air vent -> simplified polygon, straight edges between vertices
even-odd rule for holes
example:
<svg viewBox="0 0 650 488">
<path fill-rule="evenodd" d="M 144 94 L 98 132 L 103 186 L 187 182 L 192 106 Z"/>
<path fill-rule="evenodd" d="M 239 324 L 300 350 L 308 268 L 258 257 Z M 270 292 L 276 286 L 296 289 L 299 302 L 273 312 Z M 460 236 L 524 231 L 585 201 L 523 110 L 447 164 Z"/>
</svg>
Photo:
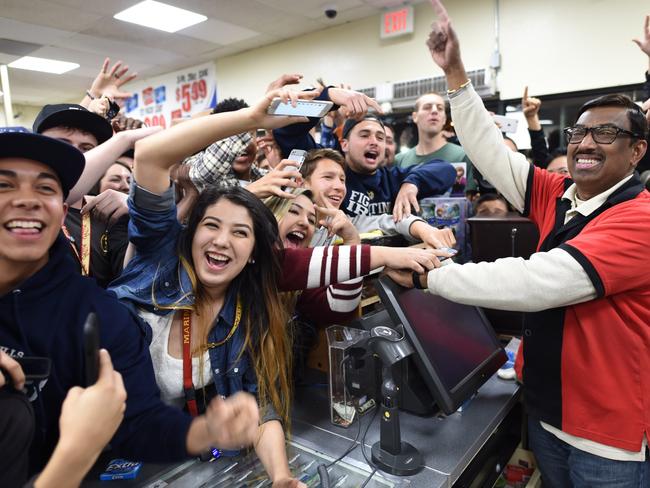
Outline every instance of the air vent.
<svg viewBox="0 0 650 488">
<path fill-rule="evenodd" d="M 357 90 L 358 91 L 361 93 L 362 93 L 371 98 L 376 98 L 376 87 L 371 87 L 369 88 L 365 88 Z"/>
<path fill-rule="evenodd" d="M 416 99 L 424 94 L 432 92 L 445 93 L 447 89 L 447 84 L 444 76 L 436 77 L 393 83 L 393 101 L 398 102 Z M 468 71 L 468 76 L 478 93 L 482 96 L 493 95 L 490 86 L 486 85 L 485 69 Z"/>
</svg>

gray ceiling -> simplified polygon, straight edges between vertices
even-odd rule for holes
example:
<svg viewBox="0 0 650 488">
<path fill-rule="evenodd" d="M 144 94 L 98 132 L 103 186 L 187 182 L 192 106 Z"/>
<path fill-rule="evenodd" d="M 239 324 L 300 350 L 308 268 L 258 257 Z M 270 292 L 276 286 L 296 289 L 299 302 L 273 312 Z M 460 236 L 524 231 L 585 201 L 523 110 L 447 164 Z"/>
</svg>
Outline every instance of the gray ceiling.
<svg viewBox="0 0 650 488">
<path fill-rule="evenodd" d="M 266 0 L 160 0 L 170 4 L 206 15 L 207 21 L 172 34 L 116 20 L 114 14 L 141 1 L 139 0 L 0 0 L 0 64 L 7 64 L 24 55 L 28 55 L 78 63 L 81 67 L 61 75 L 56 75 L 9 68 L 13 103 L 36 105 L 79 98 L 88 87 L 107 55 L 112 61 L 123 60 L 143 78 L 179 69 L 347 22 L 375 15 L 385 8 L 407 3 L 403 0 Z M 325 18 L 323 6 L 334 3 L 339 13 L 335 19 Z"/>
</svg>

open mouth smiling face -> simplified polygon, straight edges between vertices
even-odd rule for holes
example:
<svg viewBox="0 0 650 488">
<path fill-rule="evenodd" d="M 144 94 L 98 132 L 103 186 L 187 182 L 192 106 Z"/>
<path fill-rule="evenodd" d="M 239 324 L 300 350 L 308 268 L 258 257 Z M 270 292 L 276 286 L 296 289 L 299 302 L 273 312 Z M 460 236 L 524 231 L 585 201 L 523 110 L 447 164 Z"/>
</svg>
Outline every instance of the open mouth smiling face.
<svg viewBox="0 0 650 488">
<path fill-rule="evenodd" d="M 279 231 L 284 247 L 291 249 L 308 247 L 314 233 L 316 222 L 316 218 L 314 206 L 311 200 L 306 195 L 300 195 L 293 200 L 287 214 L 278 222 Z"/>
<path fill-rule="evenodd" d="M 56 239 L 65 215 L 62 191 L 58 178 L 48 166 L 38 162 L 19 158 L 0 159 L 0 233 L 0 258 L 19 263 L 23 263 L 47 261 L 49 249 Z"/>
<path fill-rule="evenodd" d="M 253 222 L 246 208 L 223 198 L 208 207 L 195 232 L 192 244 L 192 256 L 198 280 L 209 291 L 225 291 L 230 284 L 239 274 L 250 260 L 254 249 L 255 242 Z"/>
</svg>

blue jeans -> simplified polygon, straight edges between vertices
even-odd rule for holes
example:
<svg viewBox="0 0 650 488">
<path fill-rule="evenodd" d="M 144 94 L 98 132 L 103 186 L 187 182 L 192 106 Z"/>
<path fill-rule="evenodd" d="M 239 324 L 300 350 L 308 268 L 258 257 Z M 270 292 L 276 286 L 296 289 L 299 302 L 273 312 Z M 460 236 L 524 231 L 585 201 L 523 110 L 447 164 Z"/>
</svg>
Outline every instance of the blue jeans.
<svg viewBox="0 0 650 488">
<path fill-rule="evenodd" d="M 528 422 L 530 447 L 535 455 L 541 473 L 544 488 L 548 487 L 555 488 L 650 488 L 650 459 L 643 462 L 621 461 L 612 460 L 591 454 L 573 447 L 546 430 L 541 426 L 540 421 L 529 417 Z"/>
</svg>

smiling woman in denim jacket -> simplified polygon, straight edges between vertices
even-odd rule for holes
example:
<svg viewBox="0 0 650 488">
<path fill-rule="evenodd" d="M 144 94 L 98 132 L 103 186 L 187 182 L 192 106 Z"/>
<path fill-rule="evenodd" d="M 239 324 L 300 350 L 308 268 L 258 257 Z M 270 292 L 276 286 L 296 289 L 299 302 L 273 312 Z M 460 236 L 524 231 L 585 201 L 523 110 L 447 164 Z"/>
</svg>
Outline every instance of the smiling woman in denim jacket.
<svg viewBox="0 0 650 488">
<path fill-rule="evenodd" d="M 253 107 L 234 112 L 213 115 L 186 122 L 141 141 L 136 147 L 136 161 L 128 204 L 130 213 L 129 238 L 137 252 L 122 274 L 110 287 L 122 301 L 133 308 L 148 325 L 150 348 L 158 385 L 165 401 L 201 411 L 215 395 L 228 396 L 242 390 L 256 394 L 264 415 L 255 449 L 275 486 L 304 486 L 291 477 L 284 447 L 283 423 L 288 424 L 291 395 L 290 375 L 291 349 L 286 327 L 287 315 L 280 298 L 280 291 L 320 287 L 366 274 L 373 268 L 384 266 L 422 271 L 438 265 L 434 250 L 371 248 L 367 246 L 342 246 L 331 248 L 283 250 L 274 216 L 252 193 L 238 187 L 226 190 L 208 189 L 201 194 L 185 228 L 177 222 L 174 200 L 174 187 L 170 186 L 169 167 L 216 140 L 260 127 L 271 128 L 290 123 L 291 119 L 266 115 L 266 111 L 274 96 L 294 100 L 297 95 L 275 90 Z"/>
</svg>

